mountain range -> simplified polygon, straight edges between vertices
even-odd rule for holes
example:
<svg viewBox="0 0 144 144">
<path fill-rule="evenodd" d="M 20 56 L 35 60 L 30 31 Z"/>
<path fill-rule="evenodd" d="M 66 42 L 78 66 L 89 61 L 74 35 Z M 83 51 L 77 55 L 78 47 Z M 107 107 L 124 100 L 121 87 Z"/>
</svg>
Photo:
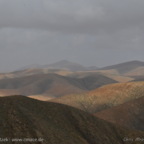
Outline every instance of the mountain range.
<svg viewBox="0 0 144 144">
<path fill-rule="evenodd" d="M 9 90 L 15 90 L 17 95 L 17 93 L 24 95 L 42 95 L 54 97 L 57 97 L 74 93 L 82 93 L 99 87 L 103 85 L 112 83 L 116 83 L 117 81 L 114 80 L 102 75 L 98 74 L 93 76 L 89 76 L 82 78 L 78 78 L 62 76 L 55 74 L 42 74 L 38 75 L 33 75 L 24 77 L 16 78 L 4 79 L 0 80 L 0 92 L 4 90 L 9 92 Z"/>
<path fill-rule="evenodd" d="M 41 68 L 56 69 L 63 69 L 73 71 L 82 71 L 91 70 L 95 70 L 99 68 L 95 66 L 86 67 L 76 63 L 68 61 L 69 60 L 62 60 L 51 64 L 43 65 L 36 64 L 32 65 L 25 66 L 25 67 L 19 69 L 22 70 L 32 68 L 39 69 L 37 68 Z"/>
<path fill-rule="evenodd" d="M 138 61 L 128 61 L 130 62 L 126 62 L 114 65 L 105 67 L 100 69 L 104 70 L 113 69 L 117 70 L 120 74 L 125 74 L 131 71 L 140 67 L 144 67 L 144 62 Z"/>
<path fill-rule="evenodd" d="M 4 143 L 12 143 L 19 144 L 19 142 L 12 142 L 12 138 L 21 138 L 18 140 L 29 140 L 34 137 L 38 142 L 30 141 L 23 141 L 24 144 L 81 144 L 141 144 L 140 140 L 135 141 L 138 137 L 143 139 L 144 133 L 144 119 L 143 115 L 144 111 L 144 62 L 136 61 L 132 61 L 106 67 L 102 68 L 90 67 L 85 67 L 76 63 L 75 63 L 64 60 L 62 61 L 47 65 L 31 65 L 14 72 L 0 74 L 0 140 L 5 137 L 9 142 Z"/>
<path fill-rule="evenodd" d="M 58 74 L 64 76 L 78 76 L 83 77 L 81 76 L 87 75 L 91 76 L 91 75 L 99 73 L 103 74 L 108 77 L 120 82 L 124 82 L 133 80 L 135 76 L 144 76 L 144 62 L 138 61 L 133 61 L 122 63 L 116 65 L 108 66 L 103 68 L 99 68 L 95 66 L 90 67 L 86 67 L 79 64 L 64 60 L 51 64 L 45 65 L 30 65 L 22 68 L 16 71 L 7 73 L 0 73 L 0 79 L 12 78 L 28 76 L 38 74 L 46 74 L 53 73 Z"/>
</svg>

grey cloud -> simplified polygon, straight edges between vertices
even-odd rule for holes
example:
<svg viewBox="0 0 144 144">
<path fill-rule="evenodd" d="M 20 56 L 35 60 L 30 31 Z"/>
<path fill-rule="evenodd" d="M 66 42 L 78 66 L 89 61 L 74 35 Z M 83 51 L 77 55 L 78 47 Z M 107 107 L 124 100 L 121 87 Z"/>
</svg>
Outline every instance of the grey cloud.
<svg viewBox="0 0 144 144">
<path fill-rule="evenodd" d="M 2 69 L 7 70 L 16 69 L 14 68 L 34 63 L 45 64 L 64 59 L 79 62 L 85 65 L 92 65 L 103 66 L 122 61 L 130 60 L 133 59 L 144 60 L 143 55 L 144 51 L 143 47 L 144 43 L 144 0 L 70 0 L 72 1 L 65 0 L 0 0 L 0 65 Z"/>
<path fill-rule="evenodd" d="M 72 33 L 85 33 L 90 34 L 109 33 L 114 32 L 130 27 L 135 27 L 144 28 L 143 23 L 144 25 L 144 8 L 143 10 L 144 1 L 140 0 L 121 0 L 123 1 L 115 0 L 101 0 L 103 1 L 97 0 L 98 1 L 90 0 L 91 1 L 83 0 L 72 1 L 62 0 L 61 1 L 55 0 L 51 1 L 43 0 L 22 0 L 20 1 L 16 0 L 10 1 L 12 0 L 1 0 L 0 10 L 1 15 L 0 16 L 1 22 L 0 27 L 10 27 L 31 28 L 35 28 L 44 29 L 52 31 L 56 31 Z"/>
</svg>

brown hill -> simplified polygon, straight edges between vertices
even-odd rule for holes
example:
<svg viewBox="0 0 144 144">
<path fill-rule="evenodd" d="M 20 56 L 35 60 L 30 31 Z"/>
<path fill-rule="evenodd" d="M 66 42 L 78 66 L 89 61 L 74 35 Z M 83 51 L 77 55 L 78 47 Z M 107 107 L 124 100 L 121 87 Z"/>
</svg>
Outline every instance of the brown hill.
<svg viewBox="0 0 144 144">
<path fill-rule="evenodd" d="M 124 75 L 119 74 L 119 72 L 115 69 L 105 70 L 97 69 L 92 67 L 92 68 L 83 67 L 77 64 L 71 62 L 65 61 L 60 61 L 60 62 L 52 64 L 48 66 L 35 65 L 31 65 L 27 67 L 25 67 L 20 70 L 8 73 L 0 73 L 0 79 L 15 78 L 23 77 L 40 74 L 51 74 L 51 73 L 60 75 L 65 76 L 73 77 L 78 78 L 83 78 L 89 76 L 93 76 L 99 74 L 100 74 L 116 81 L 121 82 L 127 82 L 133 80 L 131 77 Z M 68 68 L 65 68 L 63 67 L 67 67 Z M 77 70 L 79 69 L 80 71 Z"/>
<path fill-rule="evenodd" d="M 74 94 L 63 96 L 59 98 L 53 99 L 52 101 L 69 105 L 85 110 L 92 113 L 106 109 L 117 105 L 122 104 L 136 98 L 142 97 L 144 92 L 144 87 L 143 89 L 144 82 L 126 82 L 128 83 L 123 83 L 109 84 L 88 92 L 81 94 Z"/>
<path fill-rule="evenodd" d="M 78 78 L 88 90 L 92 90 L 107 84 L 116 83 L 118 82 L 101 74 L 96 74 L 94 75 L 89 75 L 82 78 Z"/>
<path fill-rule="evenodd" d="M 61 96 L 74 93 L 82 93 L 86 91 L 94 89 L 101 86 L 102 85 L 110 83 L 115 83 L 116 81 L 101 75 L 84 77 L 85 78 L 74 78 L 62 76 L 55 74 L 43 74 L 39 75 L 34 75 L 25 77 L 17 78 L 6 79 L 0 80 L 0 89 L 12 89 L 17 90 L 21 93 L 19 94 L 28 95 L 47 95 L 55 97 Z"/>
<path fill-rule="evenodd" d="M 115 70 L 95 70 L 91 71 L 85 71 L 77 72 L 69 73 L 68 76 L 70 77 L 83 78 L 89 76 L 94 76 L 99 74 L 100 76 L 100 74 L 114 80 L 118 82 L 126 82 L 134 80 L 134 78 L 126 76 L 121 75 Z"/>
<path fill-rule="evenodd" d="M 120 127 L 104 121 L 80 110 L 60 104 L 45 102 L 40 101 L 28 98 L 24 96 L 14 96 L 8 97 L 0 98 L 0 106 L 1 104 L 0 113 L 0 133 L 1 139 L 6 137 L 6 144 L 18 144 L 22 143 L 27 144 L 68 144 L 133 144 L 140 144 L 140 142 L 135 140 L 135 138 L 140 137 L 142 138 L 144 134 L 143 132 L 136 131 L 125 129 Z M 125 136 L 130 138 L 134 140 L 129 142 L 124 141 Z M 12 142 L 16 137 L 19 142 Z"/>
<path fill-rule="evenodd" d="M 103 119 L 111 122 L 114 123 L 127 127 L 135 129 L 142 130 L 144 131 L 144 95 L 143 97 L 138 99 L 134 100 L 131 101 L 118 106 L 114 107 L 111 108 L 97 113 L 95 115 Z"/>
<path fill-rule="evenodd" d="M 64 76 L 68 75 L 72 73 L 74 73 L 68 70 L 56 69 L 42 68 L 28 68 L 30 69 L 26 69 L 12 72 L 10 73 L 14 76 L 13 77 L 17 78 L 18 77 L 22 77 L 34 75 L 41 74 L 53 74 L 51 73 L 55 74 L 58 74 Z"/>
<path fill-rule="evenodd" d="M 59 96 L 72 93 L 81 93 L 87 90 L 79 84 L 75 79 L 72 79 L 58 75 L 54 74 L 44 74 L 42 75 L 34 75 L 25 77 L 8 79 L 0 80 L 0 89 L 13 89 L 18 90 L 21 94 L 26 95 L 36 95 L 40 94 L 52 96 Z"/>
<path fill-rule="evenodd" d="M 79 75 L 81 78 L 81 74 L 84 75 L 90 75 L 93 73 L 97 73 L 104 74 L 104 75 L 117 81 L 124 82 L 129 81 L 132 79 L 129 77 L 134 76 L 139 76 L 144 74 L 144 62 L 136 61 L 127 62 L 115 65 L 109 66 L 99 69 L 95 67 L 85 67 L 79 64 L 71 62 L 64 60 L 51 64 L 47 65 L 31 65 L 24 67 L 21 69 L 13 72 L 7 73 L 0 73 L 0 79 L 12 78 L 28 76 L 38 74 L 47 74 L 52 73 L 61 75 L 65 76 L 69 75 L 70 77 L 71 75 L 75 76 Z"/>
</svg>

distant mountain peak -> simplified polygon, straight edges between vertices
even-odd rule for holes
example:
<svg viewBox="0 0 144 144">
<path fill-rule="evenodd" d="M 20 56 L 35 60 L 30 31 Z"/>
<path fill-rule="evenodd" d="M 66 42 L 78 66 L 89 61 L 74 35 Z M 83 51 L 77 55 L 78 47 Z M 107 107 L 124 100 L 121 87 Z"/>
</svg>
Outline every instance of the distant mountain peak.
<svg viewBox="0 0 144 144">
<path fill-rule="evenodd" d="M 70 64 L 81 65 L 82 67 L 82 65 L 75 62 L 72 62 L 68 60 L 61 60 L 59 61 L 51 64 L 49 65 L 60 64 Z"/>
<path fill-rule="evenodd" d="M 42 69 L 46 69 L 44 68 L 49 69 L 63 69 L 73 71 L 81 71 L 94 70 L 99 69 L 95 66 L 90 67 L 86 67 L 78 63 L 69 61 L 70 60 L 60 60 L 60 61 L 49 64 L 44 65 L 34 64 L 26 66 L 18 70 L 32 69 L 30 68 Z"/>
<path fill-rule="evenodd" d="M 120 64 L 128 63 L 139 64 L 144 63 L 143 61 L 135 60 L 131 60 L 133 61 L 129 61 L 121 63 Z"/>
<path fill-rule="evenodd" d="M 130 61 L 117 64 L 111 65 L 112 66 L 107 66 L 103 68 L 100 69 L 104 70 L 115 69 L 122 74 L 123 74 L 132 70 L 139 67 L 144 66 L 144 62 L 136 60 L 132 60 L 134 61 Z"/>
<path fill-rule="evenodd" d="M 57 62 L 56 62 L 52 64 L 46 65 L 48 67 L 60 69 L 67 69 L 71 71 L 83 71 L 95 69 L 99 69 L 96 67 L 86 67 L 82 65 L 75 62 L 73 62 L 66 60 L 62 60 Z"/>
</svg>

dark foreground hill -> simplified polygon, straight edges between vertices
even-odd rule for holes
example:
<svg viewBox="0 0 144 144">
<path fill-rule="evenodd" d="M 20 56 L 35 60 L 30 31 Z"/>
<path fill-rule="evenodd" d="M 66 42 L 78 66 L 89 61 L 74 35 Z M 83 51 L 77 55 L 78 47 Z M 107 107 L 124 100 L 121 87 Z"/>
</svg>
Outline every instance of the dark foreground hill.
<svg viewBox="0 0 144 144">
<path fill-rule="evenodd" d="M 90 90 L 94 89 L 101 86 L 105 84 L 114 83 L 116 83 L 116 81 L 109 78 L 105 76 L 98 74 L 94 76 L 89 76 L 82 78 L 74 78 L 63 76 L 62 76 L 55 74 L 38 74 L 40 75 L 35 75 L 18 78 L 5 79 L 1 80 L 0 81 L 0 89 L 14 89 L 18 91 L 20 95 L 38 95 L 40 94 L 52 96 L 56 97 L 74 93 L 81 93 Z"/>
<path fill-rule="evenodd" d="M 133 100 L 130 101 L 112 108 L 96 113 L 96 117 L 97 116 L 101 118 L 110 122 L 112 122 L 120 125 L 123 126 L 134 129 L 143 130 L 144 132 L 144 95 L 143 97 Z"/>
<path fill-rule="evenodd" d="M 3 143 L 21 144 L 19 143 L 32 144 L 132 144 L 131 142 L 123 142 L 124 137 L 134 138 L 137 137 L 143 137 L 144 133 L 136 131 L 132 131 L 117 127 L 112 124 L 108 123 L 80 110 L 64 105 L 55 103 L 45 102 L 40 101 L 31 99 L 24 96 L 13 96 L 7 97 L 0 98 L 0 138 L 8 138 L 9 142 L 5 142 Z M 42 138 L 36 142 L 28 140 L 25 143 L 26 138 L 38 138 L 36 139 Z M 19 138 L 24 142 L 11 142 L 9 141 L 14 140 L 14 138 Z M 140 144 L 140 142 L 132 142 L 135 144 Z M 41 140 L 44 139 L 43 143 Z"/>
</svg>

